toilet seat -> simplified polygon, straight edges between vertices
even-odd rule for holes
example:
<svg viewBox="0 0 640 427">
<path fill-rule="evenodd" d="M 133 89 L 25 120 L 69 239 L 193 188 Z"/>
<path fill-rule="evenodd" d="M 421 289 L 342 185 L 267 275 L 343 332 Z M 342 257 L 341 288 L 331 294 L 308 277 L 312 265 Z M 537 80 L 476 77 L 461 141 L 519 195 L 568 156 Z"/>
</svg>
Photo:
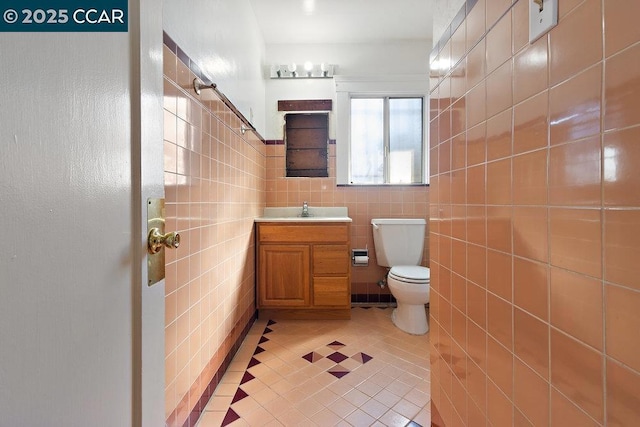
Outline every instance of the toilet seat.
<svg viewBox="0 0 640 427">
<path fill-rule="evenodd" d="M 430 284 L 430 269 L 426 267 L 418 266 L 395 266 L 391 268 L 388 277 L 405 283 L 422 284 Z"/>
</svg>

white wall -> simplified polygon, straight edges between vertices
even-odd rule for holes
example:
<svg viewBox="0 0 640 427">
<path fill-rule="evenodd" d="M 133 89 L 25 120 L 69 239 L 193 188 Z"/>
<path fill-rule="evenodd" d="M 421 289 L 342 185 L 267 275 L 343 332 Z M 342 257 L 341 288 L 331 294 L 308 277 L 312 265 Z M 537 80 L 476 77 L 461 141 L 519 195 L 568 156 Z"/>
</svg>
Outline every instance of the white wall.
<svg viewBox="0 0 640 427">
<path fill-rule="evenodd" d="M 442 35 L 465 2 L 465 0 L 434 0 L 433 27 L 433 42 L 437 43 Z"/>
<path fill-rule="evenodd" d="M 264 137 L 265 127 L 264 97 L 265 90 L 262 72 L 264 57 L 264 42 L 257 26 L 255 16 L 248 0 L 164 0 L 163 23 L 164 29 L 170 36 L 202 69 L 218 86 L 219 90 L 223 92 Z"/>
<path fill-rule="evenodd" d="M 432 44 L 430 40 L 420 41 L 404 41 L 376 44 L 276 44 L 265 46 L 252 9 L 248 0 L 165 0 L 163 14 L 163 28 L 185 52 L 202 67 L 204 72 L 211 77 L 221 90 L 252 123 L 265 139 L 282 139 L 281 114 L 277 114 L 277 99 L 315 99 L 326 98 L 335 99 L 335 89 L 331 80 L 319 81 L 276 82 L 268 79 L 268 64 L 296 62 L 300 64 L 308 60 L 338 64 L 337 74 L 352 76 L 358 75 L 403 74 L 428 74 L 428 57 Z M 334 139 L 333 130 L 330 124 L 330 136 Z"/>
<path fill-rule="evenodd" d="M 391 76 L 423 74 L 427 80 L 429 69 L 428 58 L 432 42 L 426 41 L 404 41 L 370 44 L 271 44 L 266 46 L 266 64 L 287 64 L 295 62 L 299 67 L 306 61 L 317 63 L 337 64 L 336 75 L 345 76 Z M 266 83 L 266 132 L 263 136 L 267 139 L 283 139 L 283 113 L 277 111 L 277 100 L 306 99 L 331 99 L 336 101 L 336 89 L 333 79 L 283 79 L 285 80 L 269 79 Z M 335 114 L 330 113 L 330 138 L 335 138 Z M 268 70 L 262 70 L 267 77 Z"/>
</svg>

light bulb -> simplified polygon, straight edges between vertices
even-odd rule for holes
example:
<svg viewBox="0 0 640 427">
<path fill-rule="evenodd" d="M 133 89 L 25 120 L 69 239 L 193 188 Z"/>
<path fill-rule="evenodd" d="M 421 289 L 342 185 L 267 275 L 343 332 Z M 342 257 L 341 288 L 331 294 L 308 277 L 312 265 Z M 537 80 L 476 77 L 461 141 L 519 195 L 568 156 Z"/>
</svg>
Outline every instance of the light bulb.
<svg viewBox="0 0 640 427">
<path fill-rule="evenodd" d="M 327 77 L 328 75 L 329 68 L 328 64 L 325 63 L 321 63 L 320 67 L 322 74 L 323 77 Z"/>
</svg>

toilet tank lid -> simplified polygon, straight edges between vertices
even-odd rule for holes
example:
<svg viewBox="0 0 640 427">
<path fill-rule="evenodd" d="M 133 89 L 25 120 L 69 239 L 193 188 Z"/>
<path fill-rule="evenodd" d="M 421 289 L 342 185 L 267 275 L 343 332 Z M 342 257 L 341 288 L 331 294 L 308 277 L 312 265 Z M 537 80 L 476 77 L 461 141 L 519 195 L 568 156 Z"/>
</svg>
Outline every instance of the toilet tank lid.
<svg viewBox="0 0 640 427">
<path fill-rule="evenodd" d="M 426 224 L 426 220 L 423 218 L 375 218 L 371 220 L 371 224 L 378 224 L 376 225 L 389 224 L 401 225 L 404 224 Z"/>
<path fill-rule="evenodd" d="M 390 273 L 395 276 L 412 280 L 430 280 L 430 269 L 426 267 L 420 266 L 395 266 L 391 269 Z"/>
</svg>

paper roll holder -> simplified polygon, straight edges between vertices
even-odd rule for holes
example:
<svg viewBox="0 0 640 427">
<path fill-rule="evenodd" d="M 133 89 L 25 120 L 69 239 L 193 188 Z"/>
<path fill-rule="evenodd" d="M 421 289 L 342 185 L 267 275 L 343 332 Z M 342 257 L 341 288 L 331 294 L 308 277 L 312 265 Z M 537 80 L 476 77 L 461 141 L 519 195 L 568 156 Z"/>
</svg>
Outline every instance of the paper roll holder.
<svg viewBox="0 0 640 427">
<path fill-rule="evenodd" d="M 366 249 L 352 249 L 352 266 L 368 266 L 369 257 L 368 254 L 368 248 L 364 248 Z"/>
</svg>

